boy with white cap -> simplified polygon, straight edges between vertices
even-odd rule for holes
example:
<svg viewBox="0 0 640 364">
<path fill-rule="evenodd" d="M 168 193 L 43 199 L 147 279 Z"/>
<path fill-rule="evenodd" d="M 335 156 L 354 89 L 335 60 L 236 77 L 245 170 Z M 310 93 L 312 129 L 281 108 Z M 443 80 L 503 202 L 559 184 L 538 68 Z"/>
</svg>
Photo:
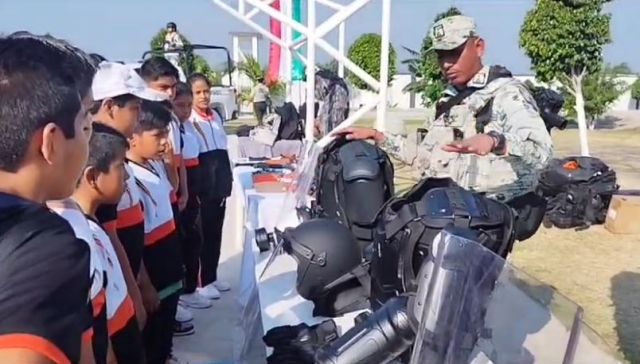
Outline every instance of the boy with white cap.
<svg viewBox="0 0 640 364">
<path fill-rule="evenodd" d="M 132 171 L 127 171 L 129 176 L 126 182 L 126 188 L 122 198 L 117 205 L 104 205 L 98 208 L 96 216 L 106 231 L 113 244 L 127 283 L 127 288 L 135 304 L 140 330 L 146 321 L 146 314 L 155 310 L 159 303 L 157 294 L 150 282 L 142 261 L 142 255 L 144 244 L 144 220 L 140 202 L 140 193 L 133 177 Z M 148 88 L 146 84 L 132 68 L 118 63 L 102 62 L 99 67 L 93 82 L 92 89 L 95 101 L 90 111 L 94 122 L 105 124 L 120 132 L 127 138 L 131 137 L 140 117 L 141 100 L 162 101 L 167 99 L 166 95 Z"/>
</svg>

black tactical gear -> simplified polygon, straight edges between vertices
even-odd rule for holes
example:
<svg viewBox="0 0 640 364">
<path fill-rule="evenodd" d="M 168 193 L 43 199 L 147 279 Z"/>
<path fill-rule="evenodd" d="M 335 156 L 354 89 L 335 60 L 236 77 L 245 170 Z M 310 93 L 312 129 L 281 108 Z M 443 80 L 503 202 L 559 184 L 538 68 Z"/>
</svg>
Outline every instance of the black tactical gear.
<svg viewBox="0 0 640 364">
<path fill-rule="evenodd" d="M 444 228 L 451 225 L 471 230 L 477 234 L 477 241 L 498 255 L 505 257 L 511 251 L 515 236 L 514 228 L 515 215 L 512 209 L 505 204 L 466 190 L 458 186 L 450 179 L 425 179 L 403 196 L 390 200 L 381 213 L 376 231 L 373 256 L 371 264 L 371 299 L 372 307 L 377 308 L 390 298 L 405 292 L 415 291 L 415 277 L 430 249 L 434 238 Z"/>
</svg>

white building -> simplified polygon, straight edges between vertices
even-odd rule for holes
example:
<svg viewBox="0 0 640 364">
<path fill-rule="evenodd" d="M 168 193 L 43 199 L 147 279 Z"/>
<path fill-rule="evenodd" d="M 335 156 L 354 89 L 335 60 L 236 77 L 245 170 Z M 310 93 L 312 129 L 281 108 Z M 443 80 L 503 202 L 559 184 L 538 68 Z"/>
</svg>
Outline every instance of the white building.
<svg viewBox="0 0 640 364">
<path fill-rule="evenodd" d="M 406 93 L 402 91 L 405 86 L 411 82 L 411 74 L 397 74 L 395 77 L 388 90 L 388 103 L 389 107 L 403 109 L 425 109 L 421 104 L 421 98 L 419 94 Z M 636 100 L 631 99 L 631 91 L 626 91 L 610 106 L 610 111 L 619 111 L 632 110 L 636 109 Z M 374 92 L 358 90 L 352 90 L 352 107 L 357 108 L 365 103 L 375 96 Z M 295 104 L 298 98 L 304 98 L 304 81 L 293 85 L 293 90 L 292 95 L 294 99 Z M 638 77 L 634 75 L 628 76 L 620 76 L 618 79 L 627 85 L 631 85 Z M 519 75 L 515 77 L 523 81 L 530 80 L 535 83 L 535 78 L 531 75 Z"/>
</svg>

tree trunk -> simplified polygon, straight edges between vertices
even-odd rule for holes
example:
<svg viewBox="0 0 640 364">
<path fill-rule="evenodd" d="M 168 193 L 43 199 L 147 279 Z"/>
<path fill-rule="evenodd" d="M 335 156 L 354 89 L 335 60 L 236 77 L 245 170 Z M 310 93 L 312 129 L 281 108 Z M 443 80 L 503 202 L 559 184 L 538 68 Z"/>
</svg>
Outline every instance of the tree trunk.
<svg viewBox="0 0 640 364">
<path fill-rule="evenodd" d="M 575 98 L 575 109 L 577 117 L 577 121 L 579 130 L 581 153 L 582 156 L 589 156 L 588 137 L 588 129 L 585 110 L 584 108 L 585 106 L 583 94 L 582 89 L 582 77 L 574 75 L 572 78 L 572 82 L 574 86 Z"/>
</svg>

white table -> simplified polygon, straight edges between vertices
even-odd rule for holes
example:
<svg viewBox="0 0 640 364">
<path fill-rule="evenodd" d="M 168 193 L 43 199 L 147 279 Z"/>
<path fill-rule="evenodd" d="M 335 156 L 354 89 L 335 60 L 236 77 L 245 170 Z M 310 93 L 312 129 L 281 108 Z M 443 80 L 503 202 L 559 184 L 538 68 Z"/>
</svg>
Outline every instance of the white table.
<svg viewBox="0 0 640 364">
<path fill-rule="evenodd" d="M 254 229 L 264 228 L 271 233 L 277 222 L 285 197 L 285 193 L 257 193 L 252 187 L 251 179 L 252 167 L 241 166 L 234 169 L 235 180 L 238 184 L 236 190 L 244 193 L 244 199 L 240 199 L 244 205 L 244 242 L 240 280 L 239 300 L 243 310 L 242 325 L 246 337 L 243 353 L 251 352 L 255 345 L 261 345 L 266 351 L 266 348 L 260 339 L 270 328 L 286 325 L 296 325 L 301 323 L 316 324 L 328 319 L 323 317 L 312 317 L 313 303 L 299 296 L 295 288 L 297 264 L 294 259 L 285 254 L 278 256 L 268 270 L 261 276 L 271 252 L 260 253 L 255 242 Z M 356 311 L 334 319 L 341 334 L 354 326 L 354 318 L 362 311 Z"/>
</svg>

